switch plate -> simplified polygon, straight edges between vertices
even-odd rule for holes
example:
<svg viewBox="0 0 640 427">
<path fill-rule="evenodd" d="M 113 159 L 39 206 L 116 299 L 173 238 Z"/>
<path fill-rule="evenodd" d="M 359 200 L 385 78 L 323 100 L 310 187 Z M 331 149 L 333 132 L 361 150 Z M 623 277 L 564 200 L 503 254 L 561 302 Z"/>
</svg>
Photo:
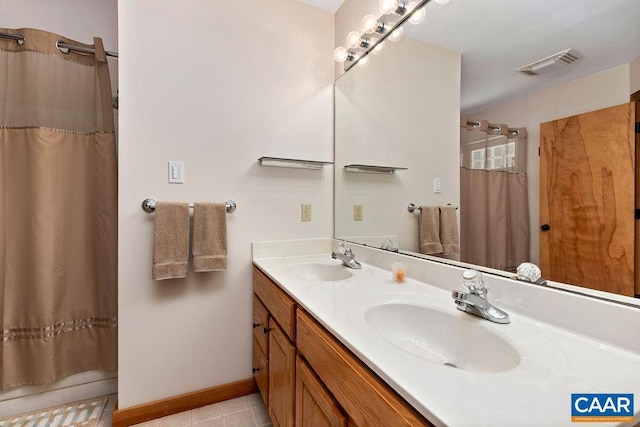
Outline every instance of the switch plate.
<svg viewBox="0 0 640 427">
<path fill-rule="evenodd" d="M 301 221 L 304 222 L 310 222 L 311 220 L 311 204 L 301 204 Z"/>
<path fill-rule="evenodd" d="M 353 220 L 356 221 L 363 221 L 363 205 L 359 204 L 354 204 L 353 207 Z"/>
<path fill-rule="evenodd" d="M 434 178 L 433 185 L 433 192 L 436 193 L 441 193 L 442 189 L 441 178 Z"/>
<path fill-rule="evenodd" d="M 184 183 L 184 163 L 180 162 L 168 161 L 168 183 L 176 183 L 180 184 Z"/>
</svg>

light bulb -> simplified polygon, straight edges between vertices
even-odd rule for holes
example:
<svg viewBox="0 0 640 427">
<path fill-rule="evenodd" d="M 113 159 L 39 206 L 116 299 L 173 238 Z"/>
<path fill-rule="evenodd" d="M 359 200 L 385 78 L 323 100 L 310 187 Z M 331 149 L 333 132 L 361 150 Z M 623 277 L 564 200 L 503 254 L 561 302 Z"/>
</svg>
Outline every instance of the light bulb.
<svg viewBox="0 0 640 427">
<path fill-rule="evenodd" d="M 380 55 L 384 49 L 385 45 L 385 41 L 381 41 L 373 48 L 372 53 L 378 55 Z"/>
<path fill-rule="evenodd" d="M 334 51 L 334 55 L 333 55 L 336 62 L 342 63 L 347 59 L 348 55 L 348 54 L 347 50 L 343 47 L 337 47 Z"/>
<path fill-rule="evenodd" d="M 377 19 L 374 15 L 370 14 L 365 16 L 364 16 L 361 22 L 361 29 L 363 33 L 370 33 L 374 31 L 378 24 Z"/>
<path fill-rule="evenodd" d="M 359 60 L 357 64 L 360 68 L 364 68 L 368 66 L 369 62 L 369 56 L 367 55 Z"/>
<path fill-rule="evenodd" d="M 360 40 L 360 35 L 357 31 L 353 31 L 349 33 L 348 34 L 346 38 L 346 43 L 347 47 L 351 48 L 355 48 L 358 47 Z"/>
<path fill-rule="evenodd" d="M 426 16 L 426 11 L 424 7 L 414 11 L 409 19 L 410 23 L 415 25 L 419 24 L 423 22 Z M 409 4 L 411 10 L 413 10 L 417 4 L 416 2 L 413 2 Z"/>
<path fill-rule="evenodd" d="M 397 28 L 388 36 L 388 39 L 393 42 L 396 42 L 402 39 L 404 31 L 402 27 L 401 26 Z"/>
<path fill-rule="evenodd" d="M 449 0 L 435 0 L 436 2 L 437 3 L 443 5 L 441 4 L 446 4 Z"/>
<path fill-rule="evenodd" d="M 396 0 L 379 0 L 379 6 L 380 12 L 384 14 L 389 12 L 395 5 L 396 7 Z"/>
</svg>

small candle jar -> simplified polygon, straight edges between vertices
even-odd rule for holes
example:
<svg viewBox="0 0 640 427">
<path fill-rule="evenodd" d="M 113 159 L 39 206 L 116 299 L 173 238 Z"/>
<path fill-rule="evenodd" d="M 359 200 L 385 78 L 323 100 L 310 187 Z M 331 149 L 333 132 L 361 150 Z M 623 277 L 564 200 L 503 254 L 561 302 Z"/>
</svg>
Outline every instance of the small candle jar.
<svg viewBox="0 0 640 427">
<path fill-rule="evenodd" d="M 391 264 L 393 277 L 393 281 L 396 283 L 403 283 L 406 281 L 407 263 L 395 262 Z"/>
</svg>

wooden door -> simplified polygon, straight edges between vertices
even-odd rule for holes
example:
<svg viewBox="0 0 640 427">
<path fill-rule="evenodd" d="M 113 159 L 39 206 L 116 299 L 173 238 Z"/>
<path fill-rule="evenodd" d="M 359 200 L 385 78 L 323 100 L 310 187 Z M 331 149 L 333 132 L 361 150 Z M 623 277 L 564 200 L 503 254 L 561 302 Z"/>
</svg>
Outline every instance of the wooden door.
<svg viewBox="0 0 640 427">
<path fill-rule="evenodd" d="M 541 266 L 543 277 L 552 280 L 630 296 L 634 296 L 635 264 L 634 240 L 635 176 L 635 103 L 629 103 L 541 124 L 540 133 L 541 154 L 540 209 L 541 233 L 540 238 Z"/>
<path fill-rule="evenodd" d="M 268 408 L 269 414 L 275 426 L 284 427 L 293 427 L 294 423 L 295 370 L 295 348 L 277 323 L 270 317 L 269 324 L 269 355 L 268 359 L 269 373 L 268 384 L 269 394 L 269 403 Z"/>
<path fill-rule="evenodd" d="M 316 376 L 306 362 L 297 356 L 296 367 L 296 427 L 347 427 L 348 420 L 331 394 Z"/>
</svg>

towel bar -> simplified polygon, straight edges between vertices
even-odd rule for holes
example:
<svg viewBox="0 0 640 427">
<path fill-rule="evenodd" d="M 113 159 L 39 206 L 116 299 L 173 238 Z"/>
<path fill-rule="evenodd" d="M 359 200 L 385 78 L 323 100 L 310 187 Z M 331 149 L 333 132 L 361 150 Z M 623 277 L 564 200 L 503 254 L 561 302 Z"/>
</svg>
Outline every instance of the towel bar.
<svg viewBox="0 0 640 427">
<path fill-rule="evenodd" d="M 145 212 L 150 213 L 154 212 L 156 207 L 156 200 L 152 198 L 146 198 L 142 203 L 142 208 Z M 235 211 L 237 207 L 236 201 L 231 200 L 227 200 L 225 203 L 227 213 L 231 213 Z M 194 204 L 189 202 L 189 208 L 193 208 Z"/>
<path fill-rule="evenodd" d="M 409 203 L 407 207 L 408 212 L 411 213 L 412 213 L 417 210 L 421 210 L 422 209 L 421 207 L 416 205 L 413 203 Z M 451 206 L 451 204 L 447 202 L 447 206 Z M 458 207 L 459 206 L 455 206 L 456 211 Z"/>
</svg>

